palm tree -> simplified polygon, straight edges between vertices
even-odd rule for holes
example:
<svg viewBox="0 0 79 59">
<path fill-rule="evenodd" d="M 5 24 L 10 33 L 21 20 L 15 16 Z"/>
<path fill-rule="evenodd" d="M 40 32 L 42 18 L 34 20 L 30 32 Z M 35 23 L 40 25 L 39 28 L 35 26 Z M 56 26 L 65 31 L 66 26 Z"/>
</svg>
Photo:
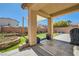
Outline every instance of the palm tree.
<svg viewBox="0 0 79 59">
<path fill-rule="evenodd" d="M 22 33 L 24 33 L 24 17 L 22 17 Z"/>
</svg>

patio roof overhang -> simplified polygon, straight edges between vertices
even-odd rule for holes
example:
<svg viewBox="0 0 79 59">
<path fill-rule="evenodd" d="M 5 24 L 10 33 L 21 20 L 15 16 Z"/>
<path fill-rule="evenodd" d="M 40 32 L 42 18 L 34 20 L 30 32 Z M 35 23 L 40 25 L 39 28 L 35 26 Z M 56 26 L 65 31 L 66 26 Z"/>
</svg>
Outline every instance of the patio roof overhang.
<svg viewBox="0 0 79 59">
<path fill-rule="evenodd" d="M 53 17 L 59 16 L 65 14 L 72 12 L 79 11 L 79 4 L 77 3 L 24 3 L 23 5 L 22 3 L 22 8 L 28 8 L 35 11 L 35 13 L 36 11 L 38 15 L 48 18 Z"/>
</svg>

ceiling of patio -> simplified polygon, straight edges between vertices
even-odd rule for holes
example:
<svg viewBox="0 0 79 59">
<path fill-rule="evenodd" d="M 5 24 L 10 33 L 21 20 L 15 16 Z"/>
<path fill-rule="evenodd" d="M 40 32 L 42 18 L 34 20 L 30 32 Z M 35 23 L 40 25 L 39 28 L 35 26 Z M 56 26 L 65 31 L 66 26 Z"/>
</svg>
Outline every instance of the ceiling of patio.
<svg viewBox="0 0 79 59">
<path fill-rule="evenodd" d="M 79 9 L 79 4 L 75 3 L 41 3 L 27 4 L 25 2 L 24 7 L 28 7 L 33 10 L 35 11 L 40 15 L 46 17 L 51 17 L 49 16 L 53 17 L 63 14 L 65 14 Z"/>
</svg>

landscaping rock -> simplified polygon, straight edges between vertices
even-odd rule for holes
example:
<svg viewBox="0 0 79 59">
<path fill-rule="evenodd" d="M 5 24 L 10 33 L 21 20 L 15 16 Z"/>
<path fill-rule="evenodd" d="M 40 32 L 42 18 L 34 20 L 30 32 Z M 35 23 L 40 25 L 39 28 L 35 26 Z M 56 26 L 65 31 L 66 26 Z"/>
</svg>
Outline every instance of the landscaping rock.
<svg viewBox="0 0 79 59">
<path fill-rule="evenodd" d="M 15 39 L 14 37 L 14 40 L 12 40 L 0 43 L 0 50 L 3 49 L 5 49 L 15 45 L 19 43 L 20 41 L 18 37 Z"/>
</svg>

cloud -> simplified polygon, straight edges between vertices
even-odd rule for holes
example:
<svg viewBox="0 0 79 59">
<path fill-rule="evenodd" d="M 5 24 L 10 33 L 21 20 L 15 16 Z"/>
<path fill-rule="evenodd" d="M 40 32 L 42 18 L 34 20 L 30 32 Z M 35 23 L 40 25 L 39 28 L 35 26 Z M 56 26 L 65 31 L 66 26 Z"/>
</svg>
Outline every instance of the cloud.
<svg viewBox="0 0 79 59">
<path fill-rule="evenodd" d="M 47 19 L 41 16 L 37 15 L 37 22 L 41 21 Z"/>
</svg>

